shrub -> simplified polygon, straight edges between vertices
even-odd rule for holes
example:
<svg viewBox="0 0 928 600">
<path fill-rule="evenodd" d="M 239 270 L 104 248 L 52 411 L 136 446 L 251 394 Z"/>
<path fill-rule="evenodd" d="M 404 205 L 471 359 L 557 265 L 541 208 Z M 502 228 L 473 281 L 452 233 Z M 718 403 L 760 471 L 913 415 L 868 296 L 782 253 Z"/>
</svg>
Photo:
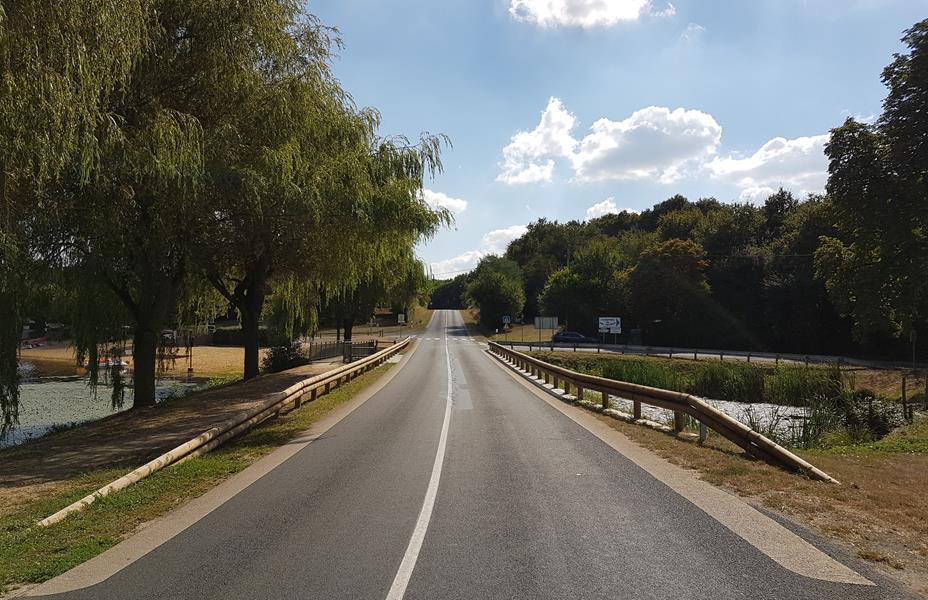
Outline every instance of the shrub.
<svg viewBox="0 0 928 600">
<path fill-rule="evenodd" d="M 843 414 L 845 425 L 849 430 L 854 431 L 866 432 L 876 439 L 880 439 L 904 423 L 901 411 L 893 402 L 868 390 L 859 390 L 845 394 L 843 400 Z"/>
<path fill-rule="evenodd" d="M 268 373 L 274 373 L 282 371 L 309 363 L 309 359 L 304 355 L 301 348 L 301 344 L 297 343 L 293 343 L 285 346 L 275 346 L 268 349 L 262 363 L 263 370 Z"/>
</svg>

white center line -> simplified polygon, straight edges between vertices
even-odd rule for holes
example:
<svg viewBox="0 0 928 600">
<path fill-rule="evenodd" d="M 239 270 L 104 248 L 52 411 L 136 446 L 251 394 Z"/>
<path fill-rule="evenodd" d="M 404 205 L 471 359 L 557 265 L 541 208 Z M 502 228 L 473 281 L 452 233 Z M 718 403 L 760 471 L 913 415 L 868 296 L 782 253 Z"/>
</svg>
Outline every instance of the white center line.
<svg viewBox="0 0 928 600">
<path fill-rule="evenodd" d="M 449 347 L 445 336 L 445 348 L 447 372 L 447 390 L 446 403 L 443 423 L 431 476 L 421 510 L 403 559 L 387 596 L 387 600 L 402 600 L 417 561 L 431 517 L 436 498 L 445 454 L 451 415 L 452 403 L 452 374 Z"/>
</svg>

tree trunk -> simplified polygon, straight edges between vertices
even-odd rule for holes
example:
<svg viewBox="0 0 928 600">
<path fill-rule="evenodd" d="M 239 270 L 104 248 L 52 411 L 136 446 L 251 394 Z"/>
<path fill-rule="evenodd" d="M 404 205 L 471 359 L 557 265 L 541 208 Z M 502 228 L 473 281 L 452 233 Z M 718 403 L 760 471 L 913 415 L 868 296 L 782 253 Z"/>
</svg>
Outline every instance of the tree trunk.
<svg viewBox="0 0 928 600">
<path fill-rule="evenodd" d="M 260 332 L 259 323 L 259 318 L 251 309 L 241 310 L 242 322 L 242 329 L 244 333 L 244 379 L 250 379 L 256 377 L 259 373 Z"/>
<path fill-rule="evenodd" d="M 352 340 L 353 325 L 354 323 L 353 319 L 349 318 L 343 319 L 344 337 L 345 342 L 351 342 Z"/>
<path fill-rule="evenodd" d="M 238 307 L 242 318 L 242 327 L 244 334 L 244 379 L 248 380 L 259 375 L 260 327 L 260 323 L 266 291 L 265 284 L 262 280 L 260 283 L 256 283 L 247 291 Z"/>
<path fill-rule="evenodd" d="M 149 407 L 156 405 L 155 390 L 156 366 L 158 339 L 158 332 L 152 327 L 137 323 L 133 339 L 133 378 L 134 394 L 133 409 Z"/>
</svg>

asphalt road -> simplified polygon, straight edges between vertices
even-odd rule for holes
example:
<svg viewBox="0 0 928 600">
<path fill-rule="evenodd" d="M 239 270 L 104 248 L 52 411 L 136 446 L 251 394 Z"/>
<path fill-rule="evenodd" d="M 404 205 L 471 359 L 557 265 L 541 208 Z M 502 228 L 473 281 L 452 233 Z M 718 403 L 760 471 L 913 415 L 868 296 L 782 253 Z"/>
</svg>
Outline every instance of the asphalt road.
<svg viewBox="0 0 928 600">
<path fill-rule="evenodd" d="M 383 389 L 325 434 L 192 526 L 100 584 L 54 598 L 107 600 L 144 599 L 510 599 L 622 598 L 801 599 L 881 599 L 901 596 L 870 573 L 877 586 L 837 584 L 804 577 L 785 569 L 598 438 L 542 400 L 497 365 L 467 333 L 457 311 L 438 312 L 408 364 Z"/>
</svg>

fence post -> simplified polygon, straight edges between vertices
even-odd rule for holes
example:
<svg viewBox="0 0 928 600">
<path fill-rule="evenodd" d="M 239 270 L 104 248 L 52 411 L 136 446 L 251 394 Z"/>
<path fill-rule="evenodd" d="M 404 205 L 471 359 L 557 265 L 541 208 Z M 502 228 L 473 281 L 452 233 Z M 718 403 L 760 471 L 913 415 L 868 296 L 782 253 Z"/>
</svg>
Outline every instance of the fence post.
<svg viewBox="0 0 928 600">
<path fill-rule="evenodd" d="M 602 397 L 602 408 L 605 409 L 609 408 L 609 395 L 607 392 L 603 391 L 602 393 L 601 391 Z"/>
<path fill-rule="evenodd" d="M 706 441 L 708 434 L 707 428 L 703 422 L 699 420 L 698 426 L 699 424 L 699 444 L 702 445 Z"/>
<path fill-rule="evenodd" d="M 580 385 L 576 385 L 576 394 L 575 394 L 578 401 L 582 401 L 584 398 L 584 389 Z"/>
<path fill-rule="evenodd" d="M 683 432 L 685 427 L 684 414 L 678 411 L 674 411 L 674 432 L 679 433 Z"/>
<path fill-rule="evenodd" d="M 633 403 L 633 416 L 636 421 L 641 419 L 642 417 L 641 402 L 636 400 Z"/>
<path fill-rule="evenodd" d="M 902 379 L 902 390 L 901 388 L 902 396 L 903 416 L 905 420 L 910 420 L 907 401 L 907 376 L 903 374 Z"/>
</svg>

